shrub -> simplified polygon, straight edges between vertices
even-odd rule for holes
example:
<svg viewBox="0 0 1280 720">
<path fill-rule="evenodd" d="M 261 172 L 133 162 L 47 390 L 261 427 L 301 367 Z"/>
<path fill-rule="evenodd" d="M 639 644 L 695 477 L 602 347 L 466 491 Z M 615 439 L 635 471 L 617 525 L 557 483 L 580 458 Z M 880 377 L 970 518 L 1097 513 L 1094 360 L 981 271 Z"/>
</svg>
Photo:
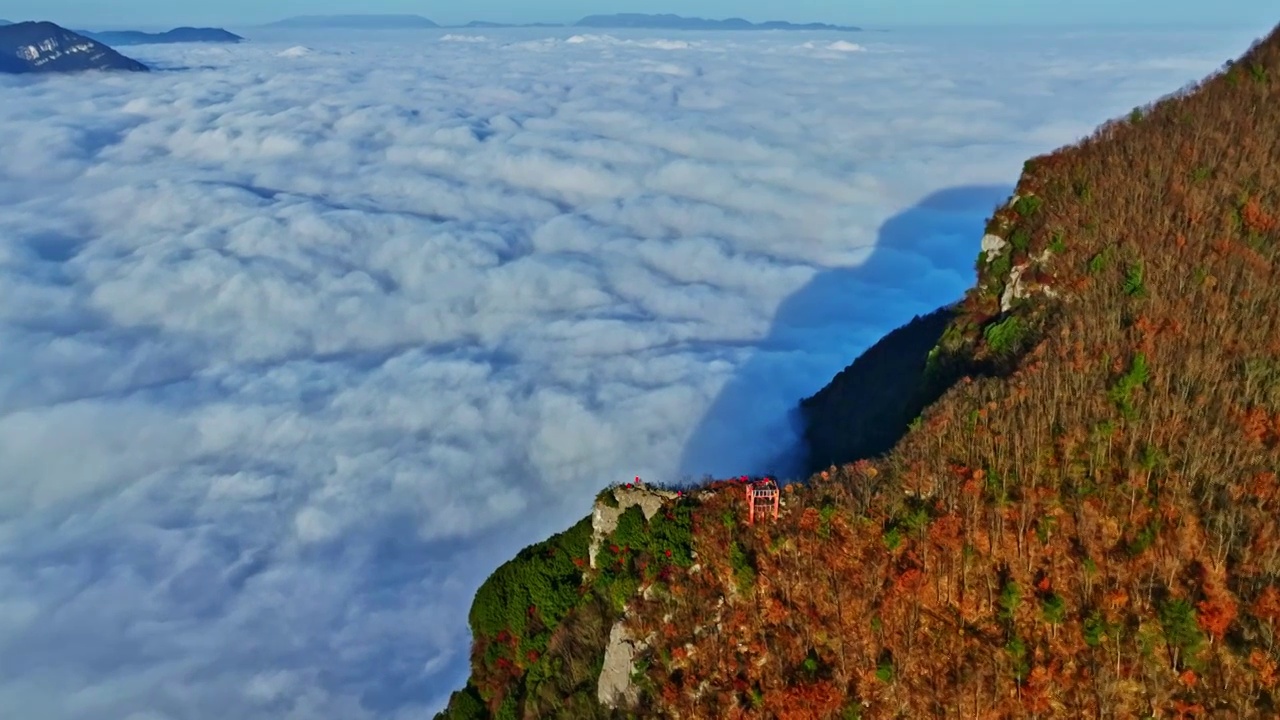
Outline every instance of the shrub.
<svg viewBox="0 0 1280 720">
<path fill-rule="evenodd" d="M 1028 195 L 1019 198 L 1014 205 L 1014 210 L 1024 218 L 1029 218 L 1035 214 L 1043 205 L 1043 200 L 1039 197 L 1032 195 Z"/>
<path fill-rule="evenodd" d="M 733 541 L 730 546 L 730 562 L 734 577 L 739 590 L 744 594 L 748 594 L 756 583 L 756 571 L 752 560 L 737 541 Z"/>
<path fill-rule="evenodd" d="M 1147 296 L 1144 281 L 1144 270 L 1141 262 L 1131 265 L 1127 270 L 1123 286 L 1124 293 L 1130 297 L 1139 298 Z"/>
<path fill-rule="evenodd" d="M 1159 612 L 1159 618 L 1166 642 L 1172 652 L 1172 662 L 1175 668 L 1183 666 L 1194 657 L 1203 644 L 1204 636 L 1197 623 L 1195 607 L 1188 601 L 1180 598 L 1168 601 L 1161 605 Z"/>
<path fill-rule="evenodd" d="M 1010 662 L 1012 672 L 1015 682 L 1022 683 L 1028 676 L 1030 672 L 1030 660 L 1027 646 L 1020 637 L 1015 636 L 1005 645 L 1005 650 Z"/>
<path fill-rule="evenodd" d="M 616 496 L 614 493 L 614 487 L 610 486 L 599 493 L 596 498 L 597 502 L 607 507 L 614 508 L 620 507 Z"/>
<path fill-rule="evenodd" d="M 804 660 L 802 664 L 802 669 L 805 675 L 811 680 L 815 678 L 820 667 L 819 661 L 815 653 L 811 650 L 809 654 Z"/>
<path fill-rule="evenodd" d="M 1051 593 L 1042 600 L 1041 608 L 1043 620 L 1052 625 L 1060 625 L 1065 621 L 1066 615 L 1066 606 L 1064 598 L 1056 593 Z"/>
<path fill-rule="evenodd" d="M 1015 617 L 1017 609 L 1021 602 L 1022 597 L 1021 590 L 1016 582 L 1007 582 L 1003 588 L 998 602 L 1000 608 L 999 617 L 1006 622 L 1012 623 Z"/>
<path fill-rule="evenodd" d="M 928 509 L 923 507 L 917 507 L 907 513 L 901 524 L 919 537 L 928 526 L 931 518 Z"/>
<path fill-rule="evenodd" d="M 1135 410 L 1133 406 L 1133 392 L 1144 385 L 1150 377 L 1145 354 L 1137 353 L 1134 357 L 1129 370 L 1117 380 L 1109 392 L 1109 396 L 1125 418 L 1132 419 L 1135 415 Z"/>
<path fill-rule="evenodd" d="M 490 713 L 474 687 L 468 684 L 464 689 L 453 693 L 445 711 L 437 715 L 437 720 L 488 720 Z"/>
<path fill-rule="evenodd" d="M 1095 611 L 1083 620 L 1082 626 L 1083 638 L 1086 644 L 1091 647 L 1097 647 L 1102 643 L 1103 639 L 1108 633 L 1109 629 L 1105 620 L 1099 612 Z"/>
<path fill-rule="evenodd" d="M 1110 245 L 1097 253 L 1090 259 L 1088 269 L 1091 274 L 1097 274 L 1105 270 L 1110 264 L 1112 252 Z"/>
<path fill-rule="evenodd" d="M 884 532 L 883 537 L 883 542 L 886 548 L 891 551 L 897 550 L 902 541 L 902 534 L 900 530 L 897 526 L 893 526 Z"/>
<path fill-rule="evenodd" d="M 1056 517 L 1051 515 L 1047 515 L 1038 519 L 1035 524 L 1036 534 L 1042 545 L 1048 545 L 1051 533 L 1056 525 Z"/>
<path fill-rule="evenodd" d="M 1134 539 L 1129 545 L 1128 549 L 1130 554 L 1135 557 L 1140 555 L 1152 546 L 1159 535 L 1160 525 L 1159 521 L 1153 521 L 1141 527 L 1136 534 Z"/>
<path fill-rule="evenodd" d="M 1057 230 L 1053 232 L 1048 248 L 1054 253 L 1060 255 L 1066 251 L 1066 246 L 1063 231 Z"/>
<path fill-rule="evenodd" d="M 1011 253 L 1006 251 L 1000 254 L 988 264 L 988 270 L 991 276 L 997 279 L 997 286 L 1002 286 L 1004 279 L 1008 276 L 1012 269 L 1012 260 Z"/>
<path fill-rule="evenodd" d="M 832 517 L 837 513 L 838 508 L 829 501 L 824 503 L 819 512 L 820 517 L 819 536 L 825 539 L 830 538 L 830 526 Z"/>
<path fill-rule="evenodd" d="M 517 698 L 513 695 L 508 695 L 501 704 L 494 716 L 495 720 L 517 720 L 519 719 Z"/>
<path fill-rule="evenodd" d="M 1021 253 L 1025 253 L 1029 250 L 1031 237 L 1028 231 L 1022 228 L 1017 228 L 1010 236 L 1009 241 L 1014 251 Z"/>
<path fill-rule="evenodd" d="M 1010 355 L 1019 348 L 1026 336 L 1026 328 L 1022 320 L 1017 316 L 1011 315 L 1003 320 L 988 326 L 984 331 L 984 336 L 991 351 L 997 355 Z"/>
</svg>

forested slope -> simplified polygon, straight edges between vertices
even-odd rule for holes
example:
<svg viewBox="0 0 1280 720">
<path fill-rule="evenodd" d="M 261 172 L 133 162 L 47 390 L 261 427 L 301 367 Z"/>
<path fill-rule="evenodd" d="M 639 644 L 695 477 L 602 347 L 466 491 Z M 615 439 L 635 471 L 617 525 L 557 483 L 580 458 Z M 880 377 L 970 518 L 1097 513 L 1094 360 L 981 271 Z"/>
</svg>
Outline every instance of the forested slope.
<svg viewBox="0 0 1280 720">
<path fill-rule="evenodd" d="M 669 522 L 689 533 L 651 534 L 637 524 L 630 539 L 601 551 L 602 570 L 583 570 L 579 592 L 608 610 L 571 610 L 551 635 L 548 646 L 590 636 L 597 644 L 614 617 L 640 642 L 634 664 L 636 702 L 615 711 L 597 707 L 591 713 L 676 718 L 820 718 L 1275 717 L 1279 715 L 1277 625 L 1280 615 L 1280 293 L 1275 274 L 1280 245 L 1280 34 L 1274 33 L 1221 73 L 1102 128 L 1081 143 L 1028 161 L 1012 201 L 990 220 L 977 275 L 921 374 L 940 393 L 887 454 L 825 471 L 788 489 L 779 522 L 744 526 L 740 488 L 725 484 L 670 502 Z M 475 696 L 474 717 L 582 717 L 583 690 L 516 703 L 499 689 Z M 592 634 L 572 619 L 580 612 L 598 625 Z M 573 651 L 594 664 L 594 644 Z M 476 677 L 493 676 L 477 655 Z M 603 577 L 613 593 L 592 590 Z"/>
</svg>

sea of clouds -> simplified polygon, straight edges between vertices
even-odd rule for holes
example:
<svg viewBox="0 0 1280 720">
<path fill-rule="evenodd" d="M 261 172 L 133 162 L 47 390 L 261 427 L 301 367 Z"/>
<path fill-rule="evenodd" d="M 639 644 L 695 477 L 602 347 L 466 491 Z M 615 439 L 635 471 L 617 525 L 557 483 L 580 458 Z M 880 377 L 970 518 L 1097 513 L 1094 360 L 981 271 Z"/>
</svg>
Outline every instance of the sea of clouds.
<svg viewBox="0 0 1280 720">
<path fill-rule="evenodd" d="M 1022 32 L 972 30 L 825 35 L 774 33 L 709 35 L 488 30 L 262 37 L 241 46 L 147 46 L 128 49 L 159 73 L 0 79 L 0 612 L 0 704 L 11 717 L 160 719 L 418 718 L 439 708 L 467 674 L 467 609 L 477 584 L 514 551 L 585 516 L 595 491 L 611 481 L 792 470 L 797 437 L 788 411 L 887 330 L 958 297 L 970 283 L 983 221 L 1010 189 L 1025 158 L 1077 139 L 1099 123 L 1214 70 L 1257 32 Z"/>
</svg>

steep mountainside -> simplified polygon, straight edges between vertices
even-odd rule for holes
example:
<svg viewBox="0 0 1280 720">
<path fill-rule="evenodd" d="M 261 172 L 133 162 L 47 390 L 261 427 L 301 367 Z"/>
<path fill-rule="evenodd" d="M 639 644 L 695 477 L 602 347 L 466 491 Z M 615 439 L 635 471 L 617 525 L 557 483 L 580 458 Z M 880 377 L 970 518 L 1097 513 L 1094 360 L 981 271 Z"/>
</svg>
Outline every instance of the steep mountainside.
<svg viewBox="0 0 1280 720">
<path fill-rule="evenodd" d="M 24 22 L 0 27 L 0 73 L 67 72 L 96 69 L 111 70 L 146 71 L 146 66 L 122 55 L 103 44 L 70 31 L 50 22 Z"/>
<path fill-rule="evenodd" d="M 152 33 L 137 31 L 104 31 L 100 32 L 76 31 L 80 34 L 102 43 L 117 46 L 148 44 L 194 43 L 240 43 L 244 38 L 220 28 L 204 28 L 180 27 L 160 33 Z"/>
<path fill-rule="evenodd" d="M 1079 144 L 1027 162 L 1013 198 L 991 218 L 978 260 L 978 282 L 957 305 L 913 385 L 905 372 L 904 396 L 937 394 L 886 455 L 830 468 L 786 489 L 779 521 L 745 525 L 742 484 L 722 482 L 641 508 L 628 488 L 603 492 L 592 520 L 504 565 L 476 596 L 472 677 L 442 718 L 819 718 L 1276 717 L 1280 715 L 1280 288 L 1280 124 L 1272 111 L 1280 97 L 1280 29 L 1212 78 L 1104 126 Z M 887 366 L 872 350 L 829 388 L 810 422 L 858 423 L 844 404 Z M 856 456 L 861 440 L 835 427 L 818 429 L 839 455 Z M 891 419 L 910 407 L 872 398 Z M 915 337 L 903 346 L 919 362 Z"/>
<path fill-rule="evenodd" d="M 955 317 L 954 309 L 942 308 L 928 315 L 916 318 L 885 336 L 834 378 L 830 384 L 800 404 L 805 420 L 808 463 L 812 471 L 880 455 L 891 449 L 906 431 L 910 422 L 945 389 L 946 378 L 925 376 L 929 355 Z"/>
</svg>

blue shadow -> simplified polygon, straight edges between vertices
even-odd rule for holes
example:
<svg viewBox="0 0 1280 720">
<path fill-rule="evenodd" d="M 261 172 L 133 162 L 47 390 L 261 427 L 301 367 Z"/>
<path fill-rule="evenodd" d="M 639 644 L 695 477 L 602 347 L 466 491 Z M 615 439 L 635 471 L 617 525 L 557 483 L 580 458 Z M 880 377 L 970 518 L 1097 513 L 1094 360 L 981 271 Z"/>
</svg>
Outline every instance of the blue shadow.
<svg viewBox="0 0 1280 720">
<path fill-rule="evenodd" d="M 1012 195 L 1013 187 L 1000 185 L 974 185 L 940 190 L 886 221 L 879 229 L 875 248 L 860 266 L 823 271 L 779 306 L 770 331 L 711 404 L 684 448 L 679 471 L 688 479 L 711 475 L 717 477 L 771 474 L 786 480 L 805 477 L 812 464 L 804 438 L 804 422 L 798 407 L 801 400 L 819 391 L 853 360 L 894 329 L 959 299 L 974 282 L 975 264 L 986 219 Z"/>
</svg>

